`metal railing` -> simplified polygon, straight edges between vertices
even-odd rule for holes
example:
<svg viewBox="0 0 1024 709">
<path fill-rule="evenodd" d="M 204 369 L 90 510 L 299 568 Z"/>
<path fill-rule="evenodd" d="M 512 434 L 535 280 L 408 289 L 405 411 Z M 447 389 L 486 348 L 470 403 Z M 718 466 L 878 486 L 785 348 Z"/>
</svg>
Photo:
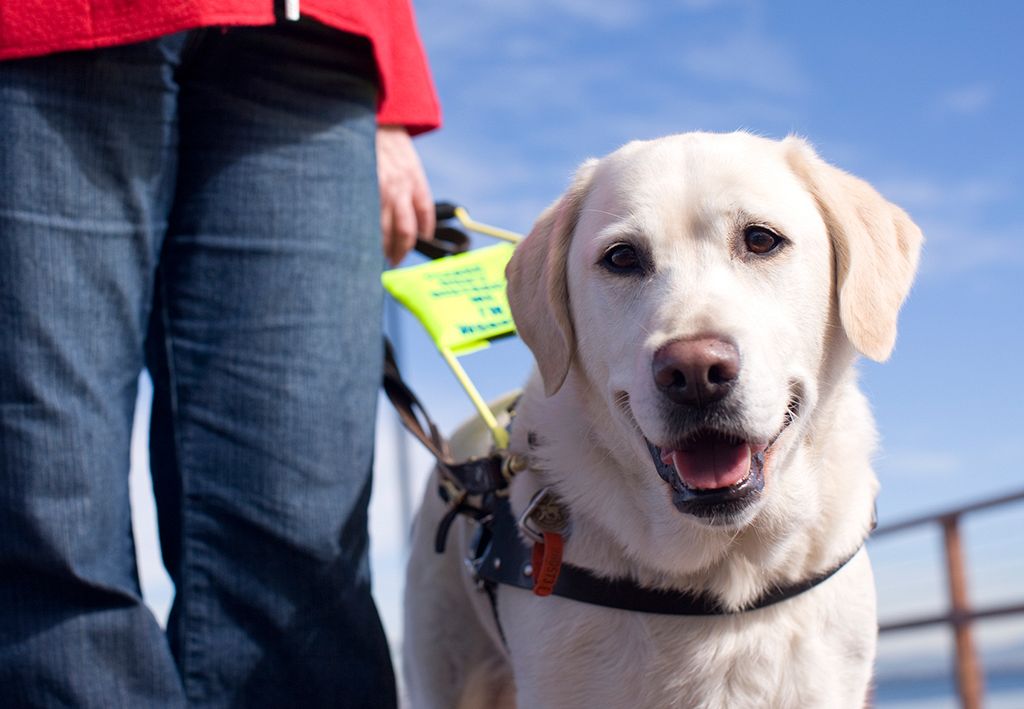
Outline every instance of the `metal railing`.
<svg viewBox="0 0 1024 709">
<path fill-rule="evenodd" d="M 947 625 L 953 627 L 955 642 L 955 677 L 962 707 L 966 709 L 981 709 L 984 695 L 983 675 L 972 636 L 972 624 L 974 620 L 1016 614 L 1024 614 L 1024 597 L 1019 602 L 984 608 L 972 608 L 969 601 L 963 547 L 961 543 L 960 524 L 961 518 L 970 513 L 1018 502 L 1024 501 L 1024 490 L 984 500 L 941 512 L 917 517 L 880 527 L 872 534 L 874 538 L 929 525 L 939 525 L 943 533 L 949 596 L 949 610 L 944 613 L 919 616 L 881 623 L 880 634 L 936 625 Z"/>
</svg>

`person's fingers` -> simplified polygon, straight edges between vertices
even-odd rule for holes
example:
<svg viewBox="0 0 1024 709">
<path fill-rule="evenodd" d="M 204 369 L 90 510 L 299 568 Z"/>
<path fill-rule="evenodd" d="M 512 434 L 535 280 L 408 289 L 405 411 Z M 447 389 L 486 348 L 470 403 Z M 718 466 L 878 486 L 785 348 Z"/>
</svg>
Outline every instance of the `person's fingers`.
<svg viewBox="0 0 1024 709">
<path fill-rule="evenodd" d="M 422 188 L 413 193 L 413 206 L 415 211 L 419 234 L 426 238 L 432 238 L 436 227 L 436 216 L 433 198 L 428 185 L 424 179 L 422 183 Z"/>
<path fill-rule="evenodd" d="M 421 163 L 407 131 L 399 126 L 380 126 L 377 132 L 376 145 L 378 161 L 378 178 L 380 187 L 382 242 L 384 252 L 392 264 L 396 265 L 415 244 L 418 235 L 430 237 L 433 233 L 435 221 L 432 197 Z"/>
<path fill-rule="evenodd" d="M 411 195 L 407 194 L 396 200 L 394 207 L 394 216 L 392 240 L 392 262 L 396 265 L 415 244 L 417 233 L 417 220 L 416 213 L 413 208 Z"/>
</svg>

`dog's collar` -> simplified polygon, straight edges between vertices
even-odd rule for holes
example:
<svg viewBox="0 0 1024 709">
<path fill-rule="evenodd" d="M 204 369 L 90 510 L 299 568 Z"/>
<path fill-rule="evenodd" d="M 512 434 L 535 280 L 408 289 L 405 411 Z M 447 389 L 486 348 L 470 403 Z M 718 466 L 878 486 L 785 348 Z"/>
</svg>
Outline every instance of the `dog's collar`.
<svg viewBox="0 0 1024 709">
<path fill-rule="evenodd" d="M 532 555 L 517 533 L 518 527 L 506 498 L 496 498 L 489 517 L 480 525 L 470 565 L 479 583 L 493 590 L 495 584 L 514 586 L 537 593 L 538 582 L 550 585 L 550 594 L 589 604 L 637 612 L 683 616 L 709 616 L 730 615 L 758 610 L 788 600 L 821 584 L 840 570 L 860 552 L 863 542 L 850 555 L 831 567 L 804 580 L 771 588 L 749 603 L 735 610 L 726 610 L 711 594 L 647 588 L 628 578 L 602 578 L 590 570 L 561 562 L 556 580 L 536 578 L 545 571 L 539 568 L 536 543 Z"/>
</svg>

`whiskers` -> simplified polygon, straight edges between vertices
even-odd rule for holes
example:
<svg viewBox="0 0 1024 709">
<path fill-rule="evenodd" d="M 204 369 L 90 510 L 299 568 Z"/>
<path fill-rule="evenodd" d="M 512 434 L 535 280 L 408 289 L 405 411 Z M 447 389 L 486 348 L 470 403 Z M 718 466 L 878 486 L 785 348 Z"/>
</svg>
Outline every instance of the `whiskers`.
<svg viewBox="0 0 1024 709">
<path fill-rule="evenodd" d="M 620 390 L 614 394 L 613 403 L 628 416 L 632 425 L 636 426 L 633 416 L 630 404 L 630 398 L 627 392 Z"/>
<path fill-rule="evenodd" d="M 787 406 L 785 417 L 784 425 L 788 426 L 797 420 L 804 408 L 804 391 L 799 382 L 793 381 L 790 386 L 791 392 L 791 396 Z"/>
<path fill-rule="evenodd" d="M 623 220 L 627 217 L 614 213 L 608 211 L 595 208 L 585 208 L 580 210 L 580 214 L 586 213 L 590 213 L 601 214 L 608 216 L 616 220 Z"/>
</svg>

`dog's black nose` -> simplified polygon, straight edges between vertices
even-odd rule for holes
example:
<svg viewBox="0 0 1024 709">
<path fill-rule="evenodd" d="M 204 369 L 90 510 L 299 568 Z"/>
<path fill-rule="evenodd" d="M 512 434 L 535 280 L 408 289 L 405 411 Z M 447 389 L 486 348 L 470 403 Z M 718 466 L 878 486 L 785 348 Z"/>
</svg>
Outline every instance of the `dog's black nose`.
<svg viewBox="0 0 1024 709">
<path fill-rule="evenodd" d="M 740 372 L 739 352 L 732 343 L 713 337 L 704 337 L 691 339 L 676 340 L 661 347 L 653 356 L 652 371 L 656 385 L 669 399 L 678 404 L 693 406 L 702 406 L 720 400 L 727 394 Z"/>
</svg>

